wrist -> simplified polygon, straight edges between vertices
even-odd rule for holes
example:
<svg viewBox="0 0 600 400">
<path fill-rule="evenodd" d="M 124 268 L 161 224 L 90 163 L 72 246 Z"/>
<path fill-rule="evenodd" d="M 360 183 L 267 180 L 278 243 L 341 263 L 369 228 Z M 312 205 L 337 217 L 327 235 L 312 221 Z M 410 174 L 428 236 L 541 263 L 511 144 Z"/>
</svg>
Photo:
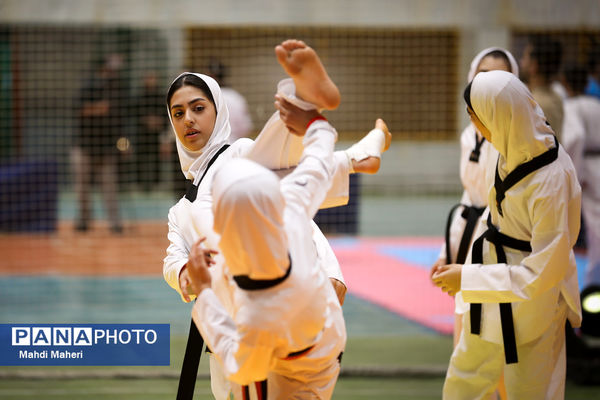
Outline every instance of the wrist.
<svg viewBox="0 0 600 400">
<path fill-rule="evenodd" d="M 318 115 L 310 120 L 306 126 L 307 131 L 308 129 L 312 123 L 316 122 L 314 121 L 322 120 L 327 121 L 327 119 L 321 115 Z"/>
</svg>

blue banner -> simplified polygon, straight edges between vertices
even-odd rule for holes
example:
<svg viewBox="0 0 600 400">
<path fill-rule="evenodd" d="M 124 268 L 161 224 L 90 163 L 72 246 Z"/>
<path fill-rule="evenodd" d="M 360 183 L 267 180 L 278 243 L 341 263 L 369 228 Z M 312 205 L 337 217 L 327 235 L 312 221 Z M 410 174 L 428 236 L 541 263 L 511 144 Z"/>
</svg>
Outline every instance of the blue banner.
<svg viewBox="0 0 600 400">
<path fill-rule="evenodd" d="M 157 366 L 170 364 L 170 324 L 0 324 L 0 366 L 114 366 Z"/>
</svg>

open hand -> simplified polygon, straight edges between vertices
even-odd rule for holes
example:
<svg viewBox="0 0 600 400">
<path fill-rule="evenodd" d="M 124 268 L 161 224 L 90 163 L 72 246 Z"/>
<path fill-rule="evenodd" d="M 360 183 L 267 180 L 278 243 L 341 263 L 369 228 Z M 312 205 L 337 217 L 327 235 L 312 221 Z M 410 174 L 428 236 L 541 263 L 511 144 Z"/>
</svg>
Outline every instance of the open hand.
<svg viewBox="0 0 600 400">
<path fill-rule="evenodd" d="M 202 243 L 206 240 L 205 236 L 196 242 L 192 247 L 186 269 L 189 276 L 190 284 L 188 287 L 188 295 L 190 286 L 193 294 L 199 295 L 202 290 L 211 286 L 211 277 L 208 268 L 215 263 L 213 256 L 219 253 L 215 250 L 205 248 Z"/>
<path fill-rule="evenodd" d="M 291 133 L 302 137 L 306 132 L 309 122 L 315 118 L 322 116 L 316 109 L 308 110 L 304 110 L 291 103 L 279 95 L 275 95 L 275 106 L 279 113 L 280 118 Z"/>
</svg>

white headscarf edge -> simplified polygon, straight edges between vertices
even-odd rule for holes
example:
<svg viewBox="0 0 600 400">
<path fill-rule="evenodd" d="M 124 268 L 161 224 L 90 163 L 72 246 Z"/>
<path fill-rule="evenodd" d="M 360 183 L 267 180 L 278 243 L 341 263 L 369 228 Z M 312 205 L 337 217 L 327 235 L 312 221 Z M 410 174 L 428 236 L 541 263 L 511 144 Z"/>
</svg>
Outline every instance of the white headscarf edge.
<svg viewBox="0 0 600 400">
<path fill-rule="evenodd" d="M 471 63 L 469 73 L 468 71 L 467 81 L 471 82 L 475 76 L 477 69 L 483 58 L 493 51 L 499 51 L 505 54 L 509 60 L 512 74 L 518 77 L 519 75 L 519 69 L 518 64 L 511 52 L 503 48 L 499 47 L 488 47 L 477 54 L 474 58 Z"/>
</svg>

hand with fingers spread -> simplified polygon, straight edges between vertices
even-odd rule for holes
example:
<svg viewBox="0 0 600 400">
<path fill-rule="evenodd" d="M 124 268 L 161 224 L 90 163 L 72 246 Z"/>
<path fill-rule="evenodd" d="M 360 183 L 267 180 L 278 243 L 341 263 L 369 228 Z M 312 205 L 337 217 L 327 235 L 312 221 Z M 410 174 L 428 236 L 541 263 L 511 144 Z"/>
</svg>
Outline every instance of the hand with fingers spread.
<svg viewBox="0 0 600 400">
<path fill-rule="evenodd" d="M 278 111 L 281 119 L 291 133 L 300 136 L 304 136 L 310 122 L 316 118 L 322 118 L 322 116 L 316 109 L 310 110 L 304 110 L 296 106 L 288 101 L 280 95 L 275 95 L 275 106 Z"/>
<path fill-rule="evenodd" d="M 188 295 L 190 294 L 190 288 L 192 293 L 198 296 L 202 290 L 211 287 L 211 277 L 208 268 L 215 263 L 213 256 L 219 253 L 215 250 L 205 248 L 203 244 L 207 237 L 203 237 L 194 244 L 191 249 L 189 260 L 186 267 L 189 278 L 189 283 L 187 291 Z"/>
<path fill-rule="evenodd" d="M 450 296 L 454 296 L 461 288 L 461 282 L 462 264 L 449 264 L 447 265 L 442 265 L 437 267 L 434 272 L 432 268 L 432 274 L 431 278 L 434 284 L 442 289 L 442 291 L 447 292 Z"/>
</svg>

